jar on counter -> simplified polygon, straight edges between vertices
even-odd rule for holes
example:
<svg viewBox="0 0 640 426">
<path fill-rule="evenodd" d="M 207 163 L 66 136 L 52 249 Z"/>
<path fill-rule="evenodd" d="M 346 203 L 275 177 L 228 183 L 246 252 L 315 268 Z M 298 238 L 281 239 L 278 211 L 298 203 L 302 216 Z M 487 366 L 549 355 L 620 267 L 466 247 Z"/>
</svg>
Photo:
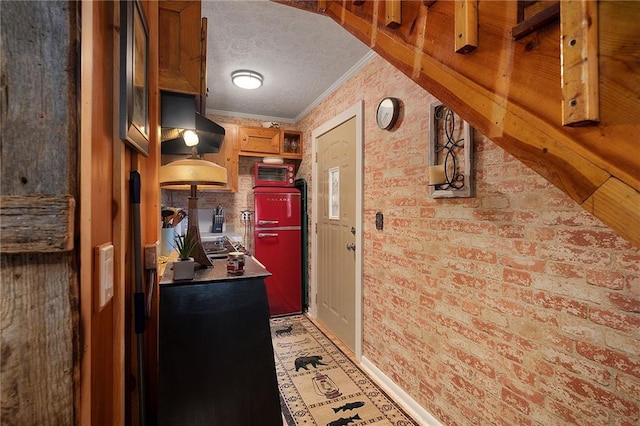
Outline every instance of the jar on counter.
<svg viewBox="0 0 640 426">
<path fill-rule="evenodd" d="M 245 261 L 243 252 L 229 252 L 227 260 L 227 273 L 231 275 L 242 275 L 244 272 Z"/>
</svg>

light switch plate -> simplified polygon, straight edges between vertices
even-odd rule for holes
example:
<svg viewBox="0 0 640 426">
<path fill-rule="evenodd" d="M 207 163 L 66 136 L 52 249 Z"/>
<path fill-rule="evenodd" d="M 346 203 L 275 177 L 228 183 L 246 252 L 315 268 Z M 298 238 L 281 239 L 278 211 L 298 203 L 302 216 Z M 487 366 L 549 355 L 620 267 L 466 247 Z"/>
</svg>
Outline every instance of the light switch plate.
<svg viewBox="0 0 640 426">
<path fill-rule="evenodd" d="M 108 302 L 113 298 L 114 290 L 114 246 L 108 242 L 95 248 L 95 261 L 94 265 L 95 269 L 95 280 L 98 286 L 95 292 L 96 293 L 95 302 L 95 309 L 97 312 L 101 311 Z"/>
</svg>

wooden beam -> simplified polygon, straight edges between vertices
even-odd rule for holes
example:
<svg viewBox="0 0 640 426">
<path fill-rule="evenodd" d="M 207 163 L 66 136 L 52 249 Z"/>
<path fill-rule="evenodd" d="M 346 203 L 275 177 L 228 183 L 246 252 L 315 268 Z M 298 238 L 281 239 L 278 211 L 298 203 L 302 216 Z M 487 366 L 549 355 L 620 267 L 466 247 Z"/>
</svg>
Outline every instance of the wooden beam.
<svg viewBox="0 0 640 426">
<path fill-rule="evenodd" d="M 590 197 L 580 205 L 586 210 L 601 220 L 607 225 L 622 235 L 628 240 L 640 248 L 640 227 L 633 225 L 637 224 L 640 216 L 638 206 L 640 206 L 640 193 L 614 177 L 611 177 Z"/>
<path fill-rule="evenodd" d="M 386 27 L 393 29 L 397 29 L 401 25 L 402 21 L 401 16 L 401 0 L 385 0 L 385 23 Z"/>
<path fill-rule="evenodd" d="M 74 233 L 75 199 L 70 196 L 54 196 L 29 195 L 25 196 L 1 196 L 0 201 L 2 208 L 0 212 L 0 253 L 41 253 L 62 252 L 72 250 L 74 246 Z"/>
<path fill-rule="evenodd" d="M 477 0 L 456 0 L 455 7 L 455 52 L 463 54 L 466 54 L 476 49 L 478 45 L 478 23 Z"/>
<path fill-rule="evenodd" d="M 566 0 L 561 2 L 560 8 L 561 20 L 561 66 L 563 99 L 562 104 L 563 119 L 562 124 L 566 126 L 575 126 L 595 123 L 599 121 L 598 62 L 598 25 L 597 4 L 596 0 Z"/>
<path fill-rule="evenodd" d="M 557 20 L 560 14 L 560 1 L 551 5 L 535 15 L 530 17 L 531 18 L 524 19 L 524 9 L 525 5 L 518 3 L 523 8 L 518 10 L 518 24 L 512 28 L 512 38 L 514 41 L 520 39 L 542 27 L 546 26 L 548 24 Z"/>
</svg>

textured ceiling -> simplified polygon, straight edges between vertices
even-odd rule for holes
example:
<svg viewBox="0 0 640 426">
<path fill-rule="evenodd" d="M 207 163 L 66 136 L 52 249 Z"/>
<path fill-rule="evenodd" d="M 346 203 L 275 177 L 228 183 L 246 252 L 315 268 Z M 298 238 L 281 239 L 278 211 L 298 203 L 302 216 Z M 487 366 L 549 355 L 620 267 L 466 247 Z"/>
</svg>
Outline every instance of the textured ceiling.
<svg viewBox="0 0 640 426">
<path fill-rule="evenodd" d="M 294 122 L 374 55 L 371 50 L 328 17 L 264 0 L 255 1 L 239 0 L 204 0 L 202 4 L 202 15 L 208 18 L 207 75 L 208 95 L 206 112 L 214 114 L 258 118 L 268 121 Z M 239 69 L 249 69 L 264 75 L 263 87 L 253 90 L 246 90 L 235 87 L 230 80 L 231 73 Z"/>
</svg>

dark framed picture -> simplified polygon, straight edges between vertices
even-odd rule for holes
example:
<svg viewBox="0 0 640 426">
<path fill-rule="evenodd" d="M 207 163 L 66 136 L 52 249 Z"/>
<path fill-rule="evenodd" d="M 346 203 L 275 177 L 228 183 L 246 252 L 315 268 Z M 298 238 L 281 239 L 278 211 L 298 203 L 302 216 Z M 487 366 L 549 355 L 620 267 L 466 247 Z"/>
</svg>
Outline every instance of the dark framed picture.
<svg viewBox="0 0 640 426">
<path fill-rule="evenodd" d="M 119 106 L 120 138 L 126 141 L 144 156 L 149 156 L 149 124 L 148 49 L 149 44 L 148 29 L 144 13 L 138 0 L 120 1 L 120 102 Z"/>
</svg>

